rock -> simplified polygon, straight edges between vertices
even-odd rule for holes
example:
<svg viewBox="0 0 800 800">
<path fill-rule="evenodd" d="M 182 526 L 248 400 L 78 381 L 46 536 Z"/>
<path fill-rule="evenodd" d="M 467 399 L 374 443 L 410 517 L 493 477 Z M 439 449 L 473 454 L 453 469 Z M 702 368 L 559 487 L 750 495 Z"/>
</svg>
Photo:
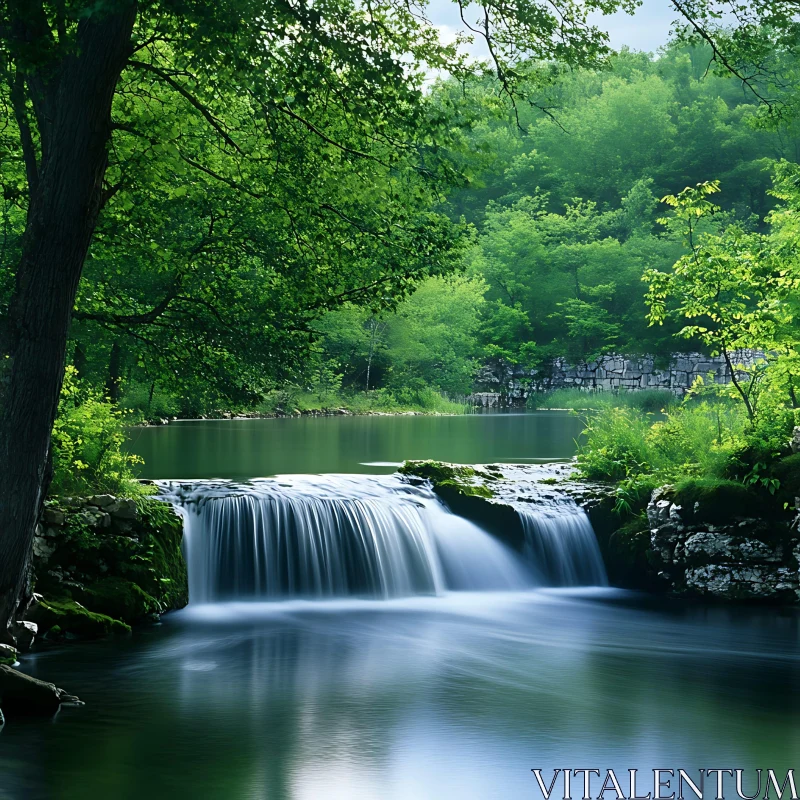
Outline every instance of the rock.
<svg viewBox="0 0 800 800">
<path fill-rule="evenodd" d="M 18 651 L 12 646 L 4 644 L 0 644 L 0 665 L 12 666 L 14 664 L 18 661 Z"/>
<path fill-rule="evenodd" d="M 744 565 L 732 566 L 713 564 L 686 571 L 686 586 L 698 593 L 730 600 L 793 600 L 798 587 L 797 572 L 784 568 L 775 569 L 771 566 Z"/>
<path fill-rule="evenodd" d="M 14 633 L 18 649 L 25 652 L 31 648 L 38 632 L 38 626 L 32 621 L 17 620 Z"/>
<path fill-rule="evenodd" d="M 123 578 L 113 577 L 106 577 L 90 584 L 81 590 L 74 591 L 73 596 L 78 598 L 88 607 L 107 616 L 130 623 L 137 622 L 147 618 L 152 614 L 161 612 L 162 608 L 158 601 L 133 582 Z"/>
<path fill-rule="evenodd" d="M 95 639 L 117 634 L 130 633 L 130 626 L 125 623 L 105 615 L 90 611 L 75 600 L 44 600 L 29 611 L 28 616 L 30 620 L 40 626 L 43 632 L 48 631 L 57 625 L 65 634 L 73 634 L 76 638 L 87 639 Z"/>
<path fill-rule="evenodd" d="M 780 542 L 776 547 L 772 547 L 762 541 L 750 538 L 741 538 L 726 534 L 707 532 L 700 532 L 687 537 L 684 546 L 684 559 L 696 562 L 704 560 L 716 563 L 720 561 L 731 561 L 747 563 L 765 562 L 779 562 L 783 555 Z"/>
<path fill-rule="evenodd" d="M 33 551 L 35 556 L 45 562 L 47 562 L 57 548 L 56 544 L 50 541 L 46 538 L 42 536 L 35 536 L 33 543 Z"/>
<path fill-rule="evenodd" d="M 92 505 L 94 505 L 100 508 L 104 508 L 115 502 L 116 498 L 109 494 L 102 494 L 100 495 L 96 495 L 88 498 L 88 502 Z"/>
<path fill-rule="evenodd" d="M 42 521 L 47 525 L 51 525 L 60 526 L 64 524 L 65 520 L 65 513 L 59 509 L 51 508 L 45 508 L 42 517 Z"/>
<path fill-rule="evenodd" d="M 791 438 L 789 444 L 791 449 L 794 454 L 800 452 L 800 426 L 795 426 L 793 429 Z"/>
<path fill-rule="evenodd" d="M 107 506 L 105 510 L 114 518 L 132 520 L 138 518 L 138 511 L 136 501 L 129 499 L 117 499 L 115 502 Z"/>
<path fill-rule="evenodd" d="M 79 702 L 77 698 L 52 684 L 37 679 L 4 665 L 0 665 L 0 706 L 7 713 L 11 715 L 51 715 L 56 713 L 63 702 Z"/>
</svg>

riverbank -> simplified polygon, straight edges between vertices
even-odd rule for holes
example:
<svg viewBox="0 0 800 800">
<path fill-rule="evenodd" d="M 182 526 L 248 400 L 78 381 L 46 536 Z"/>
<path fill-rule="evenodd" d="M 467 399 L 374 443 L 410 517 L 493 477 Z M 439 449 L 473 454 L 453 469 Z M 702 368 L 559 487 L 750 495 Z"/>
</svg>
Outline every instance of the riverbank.
<svg viewBox="0 0 800 800">
<path fill-rule="evenodd" d="M 412 415 L 447 415 L 468 413 L 475 408 L 471 404 L 453 401 L 432 389 L 394 393 L 384 390 L 374 390 L 367 392 L 330 392 L 318 393 L 287 389 L 273 391 L 256 404 L 222 407 L 185 407 L 177 398 L 157 398 L 160 402 L 148 403 L 138 397 L 123 398 L 121 406 L 128 409 L 133 421 L 142 424 L 166 424 L 170 421 L 204 419 L 269 419 L 276 418 L 374 415 L 379 416 Z"/>
<path fill-rule="evenodd" d="M 413 409 L 390 411 L 368 410 L 352 410 L 344 407 L 328 408 L 294 409 L 290 411 L 273 411 L 269 412 L 253 411 L 238 412 L 234 411 L 221 411 L 195 416 L 177 416 L 146 419 L 136 424 L 142 426 L 158 426 L 180 421 L 219 420 L 276 419 L 285 419 L 309 417 L 373 416 L 380 417 L 405 416 L 452 416 L 468 413 L 472 410 L 470 406 L 461 406 L 458 410 L 446 411 Z"/>
</svg>

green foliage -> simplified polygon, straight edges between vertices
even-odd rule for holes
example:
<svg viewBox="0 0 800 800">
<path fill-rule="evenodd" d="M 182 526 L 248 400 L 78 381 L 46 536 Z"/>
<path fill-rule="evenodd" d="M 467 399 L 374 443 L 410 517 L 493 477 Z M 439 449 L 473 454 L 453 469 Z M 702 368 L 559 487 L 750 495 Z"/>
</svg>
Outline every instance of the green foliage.
<svg viewBox="0 0 800 800">
<path fill-rule="evenodd" d="M 578 456 L 578 469 L 587 478 L 614 482 L 637 481 L 646 477 L 648 484 L 673 482 L 687 475 L 706 476 L 722 476 L 747 445 L 746 432 L 748 428 L 746 416 L 738 407 L 722 403 L 694 402 L 668 410 L 660 420 L 631 408 L 606 408 L 587 416 L 585 439 Z"/>
<path fill-rule="evenodd" d="M 527 406 L 533 409 L 569 409 L 578 411 L 597 410 L 615 407 L 638 409 L 647 413 L 656 413 L 672 407 L 680 403 L 675 395 L 668 390 L 648 389 L 650 390 L 613 392 L 599 391 L 588 391 L 576 389 L 559 389 L 551 392 L 530 394 Z"/>
<path fill-rule="evenodd" d="M 28 616 L 36 622 L 42 634 L 52 631 L 57 627 L 59 633 L 69 634 L 75 637 L 86 639 L 96 639 L 108 636 L 130 633 L 130 626 L 123 622 L 103 614 L 90 611 L 77 601 L 68 599 L 53 600 L 45 599 L 36 605 L 33 612 L 29 612 Z"/>
<path fill-rule="evenodd" d="M 84 495 L 104 492 L 128 495 L 141 495 L 144 489 L 135 481 L 133 469 L 140 459 L 126 452 L 124 448 L 126 437 L 123 413 L 94 389 L 81 385 L 73 367 L 67 367 L 57 417 L 52 434 L 53 474 L 50 493 L 65 495 Z"/>
</svg>

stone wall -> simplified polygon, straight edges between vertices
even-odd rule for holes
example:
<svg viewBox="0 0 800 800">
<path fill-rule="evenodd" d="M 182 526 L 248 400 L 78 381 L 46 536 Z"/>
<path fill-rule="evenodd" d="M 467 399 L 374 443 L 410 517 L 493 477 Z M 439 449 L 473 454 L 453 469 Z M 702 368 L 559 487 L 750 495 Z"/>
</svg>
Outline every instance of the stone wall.
<svg viewBox="0 0 800 800">
<path fill-rule="evenodd" d="M 473 404 L 484 407 L 523 405 L 531 394 L 566 388 L 575 388 L 586 391 L 635 391 L 647 389 L 667 390 L 681 397 L 700 375 L 706 380 L 711 373 L 713 381 L 721 385 L 731 381 L 730 371 L 722 356 L 711 357 L 696 353 L 674 354 L 667 366 L 659 367 L 652 356 L 628 357 L 620 355 L 606 355 L 594 361 L 570 365 L 562 358 L 556 359 L 544 368 L 528 369 L 499 362 L 483 366 L 475 380 L 475 393 L 468 398 Z M 749 365 L 764 355 L 756 351 L 741 351 L 733 359 L 734 363 Z"/>
<path fill-rule="evenodd" d="M 111 495 L 98 495 L 86 498 L 56 498 L 46 502 L 34 540 L 32 583 L 33 601 L 18 626 L 17 638 L 22 649 L 28 649 L 36 635 L 58 640 L 92 638 L 129 631 L 131 624 L 157 618 L 160 613 L 186 605 L 188 598 L 187 572 L 181 549 L 183 521 L 167 503 L 149 497 L 134 499 L 118 498 Z"/>
</svg>

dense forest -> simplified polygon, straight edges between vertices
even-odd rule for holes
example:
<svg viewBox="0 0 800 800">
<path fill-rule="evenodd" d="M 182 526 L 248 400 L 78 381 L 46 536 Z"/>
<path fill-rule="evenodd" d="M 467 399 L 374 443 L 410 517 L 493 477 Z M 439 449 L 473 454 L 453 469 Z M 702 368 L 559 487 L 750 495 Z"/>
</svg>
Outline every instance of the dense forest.
<svg viewBox="0 0 800 800">
<path fill-rule="evenodd" d="M 704 181 L 719 180 L 722 210 L 712 224 L 718 228 L 735 223 L 750 231 L 763 231 L 775 199 L 770 192 L 776 162 L 797 160 L 799 141 L 792 128 L 759 126 L 759 102 L 734 76 L 709 73 L 710 47 L 674 44 L 656 55 L 622 51 L 605 68 L 568 70 L 547 91 L 547 106 L 502 103 L 492 80 L 441 80 L 428 88 L 425 108 L 432 125 L 447 126 L 446 142 L 427 153 L 421 171 L 403 154 L 388 167 L 379 136 L 365 162 L 371 189 L 339 179 L 329 145 L 309 131 L 270 174 L 242 175 L 240 185 L 190 167 L 206 147 L 203 116 L 182 98 L 159 97 L 159 75 L 153 74 L 148 98 L 120 96 L 121 166 L 111 185 L 122 183 L 101 220 L 78 291 L 69 357 L 83 384 L 148 418 L 209 413 L 217 409 L 264 409 L 361 403 L 355 408 L 448 407 L 438 397 L 469 394 L 477 367 L 496 358 L 534 368 L 559 355 L 576 362 L 607 352 L 666 356 L 677 350 L 704 349 L 696 338 L 674 339 L 678 325 L 649 326 L 642 277 L 647 269 L 668 270 L 686 250 L 682 233 L 659 222 L 666 212 L 660 198 Z M 17 174 L 4 168 L 3 263 L 13 263 L 25 223 L 18 196 L 22 165 L 12 159 Z M 402 231 L 402 245 L 388 250 L 379 230 L 385 225 Z M 198 128 L 170 141 L 170 131 L 195 113 Z M 232 129 L 241 125 L 235 106 L 219 122 Z M 156 123 L 149 115 L 150 103 L 170 104 Z M 270 181 L 281 187 L 279 197 L 261 195 Z M 275 127 L 301 124 L 288 114 L 275 120 Z M 330 235 L 339 242 L 334 252 L 317 243 Z M 6 271 L 4 293 L 11 293 L 12 274 Z M 150 130 L 144 143 L 133 127 Z M 324 164 L 327 179 L 314 181 Z"/>
</svg>

